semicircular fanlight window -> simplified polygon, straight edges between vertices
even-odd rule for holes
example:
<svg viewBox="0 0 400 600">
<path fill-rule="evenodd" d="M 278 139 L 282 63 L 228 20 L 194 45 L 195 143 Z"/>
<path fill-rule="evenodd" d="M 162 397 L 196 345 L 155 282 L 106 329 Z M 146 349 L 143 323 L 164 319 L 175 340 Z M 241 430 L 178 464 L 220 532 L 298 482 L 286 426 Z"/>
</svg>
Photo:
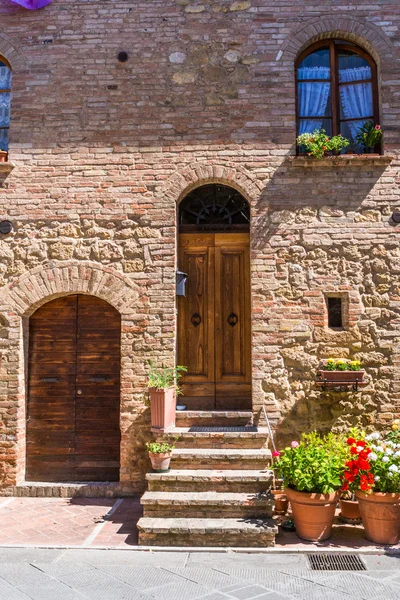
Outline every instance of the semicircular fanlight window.
<svg viewBox="0 0 400 600">
<path fill-rule="evenodd" d="M 225 185 L 213 184 L 208 184 L 195 189 L 186 196 L 179 206 L 179 222 L 181 231 L 188 231 L 192 230 L 203 231 L 219 231 L 240 230 L 245 231 L 249 229 L 250 217 L 250 209 L 247 200 L 236 190 Z"/>
</svg>

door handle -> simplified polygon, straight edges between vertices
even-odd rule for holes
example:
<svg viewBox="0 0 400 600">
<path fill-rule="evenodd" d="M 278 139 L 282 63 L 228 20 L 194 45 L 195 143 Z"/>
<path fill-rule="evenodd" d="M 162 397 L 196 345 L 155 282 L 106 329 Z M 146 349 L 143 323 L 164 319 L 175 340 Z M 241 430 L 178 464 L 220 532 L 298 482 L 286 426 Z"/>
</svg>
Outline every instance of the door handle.
<svg viewBox="0 0 400 600">
<path fill-rule="evenodd" d="M 77 394 L 80 395 L 82 394 L 82 390 L 78 389 L 80 390 L 77 390 Z"/>
<path fill-rule="evenodd" d="M 234 327 L 238 322 L 238 318 L 236 314 L 233 312 L 228 316 L 227 321 L 228 322 L 230 326 Z"/>
<path fill-rule="evenodd" d="M 202 320 L 201 316 L 197 313 L 194 313 L 191 318 L 191 320 L 192 324 L 196 327 L 199 326 Z"/>
</svg>

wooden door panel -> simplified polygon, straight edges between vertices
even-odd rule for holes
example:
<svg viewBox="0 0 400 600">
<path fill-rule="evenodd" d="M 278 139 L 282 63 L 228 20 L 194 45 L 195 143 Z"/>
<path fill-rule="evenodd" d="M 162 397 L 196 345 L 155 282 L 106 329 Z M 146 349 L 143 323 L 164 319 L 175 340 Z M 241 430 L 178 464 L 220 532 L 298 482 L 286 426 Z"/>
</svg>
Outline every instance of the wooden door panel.
<svg viewBox="0 0 400 600">
<path fill-rule="evenodd" d="M 212 293 L 214 273 L 214 258 L 213 235 L 201 235 L 181 234 L 180 239 L 180 254 L 179 259 L 180 269 L 188 274 L 186 297 L 180 297 L 178 303 L 178 363 L 186 366 L 188 370 L 182 379 L 184 394 L 191 398 L 202 398 L 203 402 L 207 402 L 206 398 L 213 396 L 213 391 L 210 396 L 210 383 L 213 384 L 215 378 L 214 353 L 214 298 Z"/>
<path fill-rule="evenodd" d="M 74 295 L 61 298 L 44 305 L 30 319 L 28 403 L 27 414 L 27 462 L 26 479 L 39 481 L 113 481 L 119 479 L 119 463 L 120 431 L 119 427 L 120 401 L 120 317 L 116 310 L 105 302 L 90 296 Z"/>
</svg>

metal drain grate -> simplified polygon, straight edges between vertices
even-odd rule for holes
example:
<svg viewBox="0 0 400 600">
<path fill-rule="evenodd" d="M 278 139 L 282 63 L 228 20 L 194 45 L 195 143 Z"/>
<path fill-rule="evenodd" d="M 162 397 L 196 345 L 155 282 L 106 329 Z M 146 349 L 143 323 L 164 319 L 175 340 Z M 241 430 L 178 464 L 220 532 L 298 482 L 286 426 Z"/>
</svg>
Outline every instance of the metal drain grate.
<svg viewBox="0 0 400 600">
<path fill-rule="evenodd" d="M 255 426 L 248 426 L 228 427 L 214 426 L 216 427 L 208 426 L 203 427 L 199 426 L 193 426 L 189 428 L 189 432 L 224 432 L 228 433 L 233 432 L 257 432 L 258 428 Z"/>
<path fill-rule="evenodd" d="M 326 571 L 331 571 L 335 570 L 342 571 L 363 571 L 367 570 L 366 565 L 357 554 L 321 554 L 308 554 L 307 556 L 311 570 Z"/>
</svg>

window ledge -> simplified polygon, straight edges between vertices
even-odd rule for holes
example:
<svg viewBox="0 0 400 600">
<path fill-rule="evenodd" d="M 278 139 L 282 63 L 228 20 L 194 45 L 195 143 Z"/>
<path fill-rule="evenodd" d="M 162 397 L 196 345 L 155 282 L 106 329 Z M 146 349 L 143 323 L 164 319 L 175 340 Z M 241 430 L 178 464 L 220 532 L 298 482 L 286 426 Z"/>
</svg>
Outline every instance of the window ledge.
<svg viewBox="0 0 400 600">
<path fill-rule="evenodd" d="M 370 154 L 346 154 L 348 155 L 331 156 L 327 156 L 321 159 L 317 159 L 309 156 L 292 156 L 288 159 L 296 166 L 312 167 L 317 166 L 337 166 L 360 165 L 368 164 L 369 165 L 384 166 L 390 164 L 394 157 L 388 155 Z"/>
<path fill-rule="evenodd" d="M 15 166 L 13 163 L 9 162 L 0 162 L 0 173 L 5 173 L 7 174 L 11 172 L 15 167 Z"/>
</svg>

